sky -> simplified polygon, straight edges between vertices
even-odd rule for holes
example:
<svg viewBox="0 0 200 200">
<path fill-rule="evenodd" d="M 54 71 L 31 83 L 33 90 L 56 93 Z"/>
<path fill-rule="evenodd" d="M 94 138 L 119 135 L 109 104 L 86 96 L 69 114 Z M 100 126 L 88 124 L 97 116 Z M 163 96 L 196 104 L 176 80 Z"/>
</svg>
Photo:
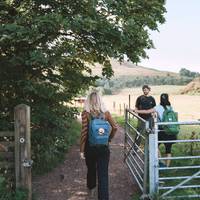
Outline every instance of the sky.
<svg viewBox="0 0 200 200">
<path fill-rule="evenodd" d="M 141 60 L 141 63 L 137 64 L 146 67 L 155 68 L 161 70 L 171 71 L 178 72 L 181 68 L 185 68 L 191 71 L 200 72 L 200 0 L 166 0 L 166 6 L 167 12 L 165 15 L 166 22 L 159 26 L 159 32 L 151 32 L 151 38 L 153 41 L 155 48 L 147 51 L 149 59 Z"/>
</svg>

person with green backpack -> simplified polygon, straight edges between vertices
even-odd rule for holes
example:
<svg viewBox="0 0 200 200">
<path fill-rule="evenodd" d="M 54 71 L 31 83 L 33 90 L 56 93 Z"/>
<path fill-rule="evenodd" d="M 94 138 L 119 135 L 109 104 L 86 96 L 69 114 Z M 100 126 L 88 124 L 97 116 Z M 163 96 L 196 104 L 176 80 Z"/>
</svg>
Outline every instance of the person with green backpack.
<svg viewBox="0 0 200 200">
<path fill-rule="evenodd" d="M 157 113 L 157 120 L 161 122 L 177 122 L 178 120 L 177 115 L 174 111 L 169 100 L 169 96 L 167 93 L 163 93 L 160 97 L 160 104 L 151 109 L 145 110 L 135 110 L 135 112 L 142 114 Z M 159 126 L 158 140 L 161 141 L 171 140 L 175 140 L 177 139 L 177 135 L 179 132 L 180 127 L 176 124 L 172 125 L 168 124 L 167 125 Z M 174 142 L 169 142 L 171 143 L 164 143 L 165 149 L 166 157 L 171 157 L 171 151 L 173 143 Z M 166 166 L 169 166 L 171 161 L 169 158 L 168 160 L 166 160 Z M 159 163 L 161 167 L 164 167 L 165 165 L 164 163 Z M 160 145 L 161 143 L 157 144 Z"/>
</svg>

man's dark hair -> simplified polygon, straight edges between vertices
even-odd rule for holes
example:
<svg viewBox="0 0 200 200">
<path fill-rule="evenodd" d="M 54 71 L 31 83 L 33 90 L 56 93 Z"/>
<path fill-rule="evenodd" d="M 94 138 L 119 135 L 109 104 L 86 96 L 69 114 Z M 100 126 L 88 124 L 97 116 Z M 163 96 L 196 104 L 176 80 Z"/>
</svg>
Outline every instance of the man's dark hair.
<svg viewBox="0 0 200 200">
<path fill-rule="evenodd" d="M 143 85 L 142 88 L 143 91 L 145 88 L 149 90 L 151 90 L 151 88 L 147 85 Z"/>
</svg>

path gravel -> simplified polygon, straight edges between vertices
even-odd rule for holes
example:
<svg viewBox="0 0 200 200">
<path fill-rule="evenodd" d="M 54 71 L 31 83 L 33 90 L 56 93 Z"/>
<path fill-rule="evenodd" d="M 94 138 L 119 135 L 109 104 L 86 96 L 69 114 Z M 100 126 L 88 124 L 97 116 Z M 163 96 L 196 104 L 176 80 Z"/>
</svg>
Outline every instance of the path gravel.
<svg viewBox="0 0 200 200">
<path fill-rule="evenodd" d="M 63 164 L 61 164 L 51 172 L 39 177 L 33 177 L 33 191 L 35 195 L 37 200 L 87 200 L 86 181 L 86 170 L 85 161 L 79 158 L 79 145 L 75 144 L 69 151 L 66 155 L 66 158 Z M 134 195 L 139 192 L 136 184 L 133 180 L 129 172 L 127 167 L 123 161 L 123 140 L 124 136 L 123 129 L 119 127 L 115 137 L 112 141 L 111 146 L 111 153 L 109 169 L 109 182 L 110 200 L 132 200 Z"/>
</svg>

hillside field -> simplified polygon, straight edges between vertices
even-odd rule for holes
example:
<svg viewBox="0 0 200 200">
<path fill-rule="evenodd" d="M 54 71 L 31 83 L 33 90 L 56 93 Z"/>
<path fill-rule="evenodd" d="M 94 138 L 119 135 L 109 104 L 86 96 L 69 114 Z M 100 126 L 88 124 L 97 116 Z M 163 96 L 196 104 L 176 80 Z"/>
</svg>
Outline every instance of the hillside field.
<svg viewBox="0 0 200 200">
<path fill-rule="evenodd" d="M 178 112 L 179 120 L 193 120 L 200 119 L 200 95 L 181 95 L 181 90 L 186 86 L 173 86 L 169 85 L 171 86 L 152 86 L 151 89 L 151 95 L 155 97 L 157 105 L 158 103 L 159 105 L 159 98 L 161 93 L 167 93 L 169 94 L 171 103 L 174 108 L 174 110 Z M 142 92 L 141 87 L 139 88 L 127 88 L 122 90 L 119 94 L 115 95 L 107 95 L 103 96 L 104 103 L 105 103 L 107 107 L 112 113 L 116 113 L 119 114 L 120 103 L 121 105 L 121 110 L 122 110 L 121 114 L 123 114 L 124 105 L 125 106 L 129 105 L 128 104 L 129 94 L 131 95 L 131 108 L 134 108 L 136 99 L 138 96 L 142 94 Z M 115 101 L 115 109 L 113 108 L 113 104 Z"/>
<path fill-rule="evenodd" d="M 162 71 L 151 68 L 148 68 L 136 65 L 130 62 L 124 62 L 120 64 L 117 60 L 111 60 L 112 70 L 113 68 L 114 74 L 114 78 L 120 77 L 123 76 L 140 76 L 138 77 L 145 76 L 162 76 L 160 77 L 166 76 L 170 76 L 177 77 L 180 75 L 177 73 L 165 71 Z M 96 75 L 101 75 L 101 65 L 98 64 L 93 68 L 92 73 Z"/>
</svg>

